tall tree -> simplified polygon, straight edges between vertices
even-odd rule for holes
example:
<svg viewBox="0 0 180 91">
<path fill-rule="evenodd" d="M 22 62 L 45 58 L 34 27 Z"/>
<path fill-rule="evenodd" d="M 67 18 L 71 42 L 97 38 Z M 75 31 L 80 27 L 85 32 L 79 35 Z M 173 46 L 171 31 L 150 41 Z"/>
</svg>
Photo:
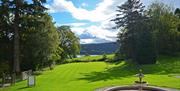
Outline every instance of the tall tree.
<svg viewBox="0 0 180 91">
<path fill-rule="evenodd" d="M 76 57 L 76 55 L 80 53 L 80 45 L 79 38 L 71 31 L 70 26 L 60 26 L 59 28 L 58 26 L 58 30 L 60 35 L 60 42 L 61 40 L 60 46 L 63 50 L 62 57 L 64 59 L 68 58 L 72 58 Z"/>
<path fill-rule="evenodd" d="M 21 62 L 21 66 L 22 70 L 26 70 L 30 69 L 37 70 L 41 69 L 46 66 L 50 66 L 52 63 L 60 58 L 59 56 L 61 53 L 61 49 L 59 46 L 60 42 L 59 37 L 59 35 L 55 26 L 54 25 L 53 21 L 52 23 L 52 18 L 47 14 L 45 15 L 43 15 L 40 20 L 44 22 L 44 23 L 39 24 L 36 28 L 29 28 L 28 30 L 24 31 L 20 34 L 21 36 L 21 48 L 22 54 L 21 52 L 22 58 L 22 60 L 25 60 Z"/>
<path fill-rule="evenodd" d="M 20 0 L 14 0 L 14 2 L 13 2 L 15 6 L 14 9 L 15 9 L 14 14 L 15 15 L 14 20 L 13 29 L 14 27 L 14 52 L 13 56 L 14 54 L 13 61 L 14 59 L 13 63 L 14 61 L 14 67 L 13 65 L 14 69 L 13 67 L 14 71 L 15 72 L 19 73 L 20 71 L 19 55 L 20 50 L 19 52 L 19 32 L 20 18 L 20 14 L 23 12 L 20 12 L 21 6 L 23 2 Z"/>
<path fill-rule="evenodd" d="M 11 30 L 12 32 L 14 43 L 13 63 L 13 73 L 19 73 L 20 71 L 20 42 L 19 44 L 20 36 L 20 31 L 22 31 L 27 25 L 31 25 L 29 26 L 34 27 L 29 23 L 26 22 L 32 21 L 36 24 L 40 22 L 36 21 L 38 20 L 38 17 L 29 19 L 31 18 L 28 17 L 38 16 L 40 17 L 44 12 L 47 9 L 42 5 L 47 1 L 45 0 L 32 0 L 32 3 L 28 3 L 27 1 L 23 0 L 1 0 L 1 6 L 0 4 L 1 9 L 5 12 L 1 12 L 1 14 L 4 16 L 0 18 L 5 21 L 5 24 L 2 24 L 0 23 L 3 27 L 7 26 L 11 26 L 6 28 L 9 28 L 6 30 Z"/>
<path fill-rule="evenodd" d="M 32 4 L 28 4 L 28 2 L 23 0 L 15 0 L 11 2 L 14 7 L 12 8 L 13 12 L 11 13 L 14 13 L 14 19 L 13 23 L 14 33 L 14 59 L 13 57 L 14 61 L 14 72 L 18 72 L 16 73 L 20 72 L 20 68 L 19 57 L 20 51 L 19 46 L 20 48 L 19 39 L 20 39 L 19 32 L 21 27 L 27 27 L 25 26 L 21 26 L 24 21 L 23 21 L 24 16 L 28 15 L 28 16 L 32 15 L 33 16 L 41 16 L 44 12 L 46 9 L 42 4 L 46 2 L 46 0 L 33 0 L 33 3 Z"/>
<path fill-rule="evenodd" d="M 116 18 L 111 21 L 114 21 L 116 23 L 116 27 L 114 28 L 125 28 L 121 31 L 120 32 L 119 40 L 120 42 L 120 52 L 124 54 L 127 58 L 131 58 L 135 61 L 141 64 L 155 63 L 155 53 L 153 52 L 148 52 L 150 51 L 154 51 L 149 49 L 153 49 L 152 42 L 153 41 L 148 41 L 152 39 L 151 36 L 143 36 L 143 34 L 150 35 L 152 34 L 143 26 L 147 26 L 144 23 L 148 21 L 148 16 L 147 18 L 144 14 L 144 7 L 140 1 L 141 0 L 128 0 L 128 1 L 121 5 L 122 6 L 116 6 L 119 8 L 116 10 L 118 13 L 117 15 L 116 13 Z M 144 38 L 142 37 L 147 37 L 147 38 L 147 42 L 145 42 L 146 40 L 141 40 Z M 149 59 L 146 59 L 145 61 L 145 56 Z M 142 47 L 143 47 L 143 49 L 139 49 Z M 145 43 L 146 45 L 143 44 Z M 139 52 L 142 51 L 144 52 Z M 142 56 L 143 54 L 144 56 Z M 145 32 L 146 31 L 148 32 Z M 147 46 L 149 47 L 146 47 Z M 146 52 L 148 53 L 145 53 Z"/>
</svg>

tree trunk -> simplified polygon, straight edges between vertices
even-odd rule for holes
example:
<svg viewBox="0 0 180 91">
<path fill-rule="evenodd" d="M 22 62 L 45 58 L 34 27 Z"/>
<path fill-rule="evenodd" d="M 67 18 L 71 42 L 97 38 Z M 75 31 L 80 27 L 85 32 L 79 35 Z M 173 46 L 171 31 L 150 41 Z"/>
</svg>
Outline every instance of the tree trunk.
<svg viewBox="0 0 180 91">
<path fill-rule="evenodd" d="M 15 24 L 14 33 L 14 67 L 13 65 L 14 72 L 20 73 L 18 72 L 20 72 L 20 68 L 19 57 L 19 32 L 17 27 Z"/>
<path fill-rule="evenodd" d="M 16 10 L 15 8 L 15 12 L 14 27 L 14 48 L 13 63 L 13 74 L 12 79 L 13 81 L 11 82 L 15 83 L 16 75 L 16 74 L 20 73 L 20 68 L 19 57 L 19 52 L 20 54 L 19 50 L 20 52 L 19 48 L 20 50 L 19 45 L 19 38 L 20 40 L 19 33 L 19 12 L 20 14 L 19 9 L 19 1 L 21 0 L 15 0 Z"/>
<path fill-rule="evenodd" d="M 2 87 L 4 87 L 5 81 L 5 73 L 3 71 L 2 78 Z"/>
</svg>

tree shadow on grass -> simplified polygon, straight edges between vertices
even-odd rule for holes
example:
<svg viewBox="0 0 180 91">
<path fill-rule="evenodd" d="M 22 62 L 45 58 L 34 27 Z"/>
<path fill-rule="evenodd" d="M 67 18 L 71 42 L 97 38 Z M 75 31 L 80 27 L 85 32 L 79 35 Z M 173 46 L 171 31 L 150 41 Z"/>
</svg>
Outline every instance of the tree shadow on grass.
<svg viewBox="0 0 180 91">
<path fill-rule="evenodd" d="M 82 74 L 85 76 L 81 78 L 78 78 L 78 80 L 87 80 L 91 82 L 99 81 L 104 80 L 104 81 L 108 80 L 117 79 L 115 78 L 121 79 L 123 77 L 131 76 L 135 75 L 138 71 L 137 69 L 139 68 L 135 65 L 126 63 L 125 64 L 118 66 L 110 68 L 108 68 L 104 71 L 100 72 L 93 72 L 86 74 Z"/>
<path fill-rule="evenodd" d="M 144 65 L 142 66 L 142 70 L 143 70 L 145 74 L 162 74 L 160 75 L 169 74 L 180 74 L 180 60 L 179 62 L 180 58 L 180 57 L 162 57 L 160 58 L 159 58 L 156 64 L 150 65 Z"/>
<path fill-rule="evenodd" d="M 91 82 L 99 81 L 103 81 L 116 79 L 120 79 L 126 77 L 130 77 L 130 76 L 132 77 L 139 72 L 139 69 L 142 69 L 144 74 L 146 75 L 147 74 L 159 74 L 163 75 L 174 74 L 178 74 L 176 73 L 180 74 L 180 62 L 177 61 L 177 59 L 174 60 L 170 58 L 169 59 L 167 58 L 161 58 L 161 62 L 160 60 L 157 64 L 145 65 L 140 65 L 142 66 L 132 63 L 126 62 L 126 63 L 122 65 L 118 65 L 114 67 L 108 68 L 104 71 L 100 72 L 94 72 L 83 74 L 85 76 L 81 78 L 78 78 L 78 80 L 87 80 Z M 172 61 L 169 61 L 170 60 Z"/>
<path fill-rule="evenodd" d="M 16 90 L 21 90 L 29 88 L 28 86 L 24 86 L 26 87 L 21 87 Z"/>
</svg>

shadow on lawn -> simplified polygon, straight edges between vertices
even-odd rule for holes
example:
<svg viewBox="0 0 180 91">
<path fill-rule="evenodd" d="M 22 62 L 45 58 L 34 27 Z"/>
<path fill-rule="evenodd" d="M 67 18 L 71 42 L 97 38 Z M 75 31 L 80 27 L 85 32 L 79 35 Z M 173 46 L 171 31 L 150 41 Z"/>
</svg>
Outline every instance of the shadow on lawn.
<svg viewBox="0 0 180 91">
<path fill-rule="evenodd" d="M 80 80 L 87 80 L 91 82 L 99 81 L 102 80 L 107 81 L 105 80 L 110 80 L 118 78 L 119 79 L 122 77 L 132 76 L 136 74 L 137 72 L 138 67 L 134 65 L 126 63 L 124 64 L 123 65 L 110 68 L 108 68 L 104 71 L 100 72 L 93 72 L 88 74 L 84 74 L 84 77 L 82 78 L 77 79 Z"/>
<path fill-rule="evenodd" d="M 23 87 L 16 89 L 18 90 L 22 90 L 30 87 L 25 86 L 27 87 Z"/>
<path fill-rule="evenodd" d="M 122 78 L 131 76 L 132 77 L 136 75 L 134 74 L 137 74 L 140 68 L 142 69 L 144 74 L 167 74 L 165 75 L 170 74 L 180 74 L 180 60 L 178 63 L 179 58 L 175 60 L 170 58 L 169 59 L 165 58 L 162 58 L 161 61 L 158 61 L 157 64 L 147 65 L 141 65 L 143 66 L 136 65 L 132 63 L 129 63 L 127 62 L 122 65 L 118 65 L 117 63 L 117 66 L 111 68 L 107 68 L 105 71 L 99 72 L 93 72 L 85 74 L 82 74 L 85 76 L 82 78 L 77 79 L 80 80 L 87 80 L 91 82 L 99 81 L 104 80 L 104 81 L 109 80 L 116 79 L 120 79 Z M 169 61 L 170 60 L 172 61 Z"/>
</svg>

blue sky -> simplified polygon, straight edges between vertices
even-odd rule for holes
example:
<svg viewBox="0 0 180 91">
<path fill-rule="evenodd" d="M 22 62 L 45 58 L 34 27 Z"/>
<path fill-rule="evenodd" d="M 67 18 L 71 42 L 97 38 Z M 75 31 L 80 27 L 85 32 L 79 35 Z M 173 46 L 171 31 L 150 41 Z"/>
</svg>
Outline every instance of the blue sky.
<svg viewBox="0 0 180 91">
<path fill-rule="evenodd" d="M 109 21 L 115 16 L 116 5 L 120 5 L 126 1 L 127 0 L 47 0 L 47 3 L 45 4 L 49 9 L 49 13 L 53 18 L 56 23 L 56 26 L 66 25 L 70 25 L 71 26 L 71 30 L 78 36 L 80 37 L 81 44 L 82 43 L 96 43 L 109 42 L 116 41 L 116 37 L 118 32 L 118 30 L 112 30 L 111 27 L 114 26 L 114 23 Z M 174 7 L 180 7 L 180 0 L 161 0 L 161 1 Z M 155 0 L 141 0 L 142 3 L 146 6 L 148 6 L 152 2 Z"/>
</svg>

